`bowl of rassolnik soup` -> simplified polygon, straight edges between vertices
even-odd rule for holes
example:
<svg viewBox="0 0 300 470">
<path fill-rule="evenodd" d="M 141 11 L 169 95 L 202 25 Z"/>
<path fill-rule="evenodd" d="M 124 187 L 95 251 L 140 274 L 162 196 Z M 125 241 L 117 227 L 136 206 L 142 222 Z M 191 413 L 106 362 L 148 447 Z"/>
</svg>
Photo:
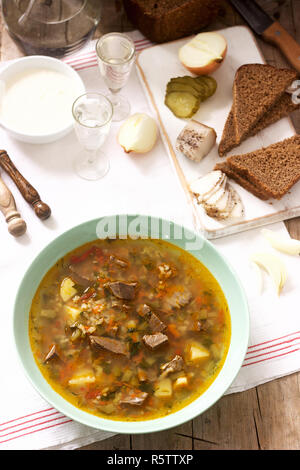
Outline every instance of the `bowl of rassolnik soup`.
<svg viewBox="0 0 300 470">
<path fill-rule="evenodd" d="M 82 424 L 117 433 L 146 433 L 170 428 L 192 419 L 209 408 L 226 392 L 238 373 L 247 350 L 249 331 L 249 316 L 246 298 L 238 278 L 228 263 L 211 243 L 185 228 L 168 221 L 147 216 L 119 215 L 89 221 L 73 228 L 51 242 L 35 259 L 24 276 L 16 297 L 14 313 L 14 336 L 19 357 L 28 378 L 43 398 L 60 412 Z"/>
</svg>

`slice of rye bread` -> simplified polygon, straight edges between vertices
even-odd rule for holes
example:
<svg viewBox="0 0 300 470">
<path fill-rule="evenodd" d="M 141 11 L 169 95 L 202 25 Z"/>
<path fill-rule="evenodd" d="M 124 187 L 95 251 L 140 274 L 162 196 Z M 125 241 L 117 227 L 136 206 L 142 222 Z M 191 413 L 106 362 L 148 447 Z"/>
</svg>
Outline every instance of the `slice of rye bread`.
<svg viewBox="0 0 300 470">
<path fill-rule="evenodd" d="M 236 155 L 228 157 L 226 161 L 229 167 L 249 182 L 258 187 L 263 189 L 266 194 L 270 194 L 273 199 L 281 199 L 300 178 L 300 135 L 296 135 L 292 137 L 276 143 L 264 148 L 242 155 Z"/>
<path fill-rule="evenodd" d="M 245 64 L 238 68 L 235 77 L 233 87 L 233 114 L 237 145 L 248 135 L 250 131 L 256 124 L 271 108 L 279 99 L 294 80 L 298 77 L 294 70 L 286 69 L 280 69 L 267 64 Z"/>
<path fill-rule="evenodd" d="M 250 129 L 249 134 L 244 136 L 240 143 L 248 138 L 257 134 L 262 130 L 281 119 L 282 118 L 287 116 L 294 111 L 300 108 L 300 104 L 295 104 L 293 103 L 291 94 L 285 92 L 282 96 L 268 112 L 256 123 L 252 129 Z M 219 155 L 223 156 L 231 150 L 239 145 L 236 143 L 235 136 L 235 131 L 233 115 L 233 110 L 231 109 L 227 118 L 224 128 L 221 140 L 218 147 Z"/>
<path fill-rule="evenodd" d="M 270 194 L 268 194 L 262 189 L 250 182 L 230 168 L 226 161 L 222 162 L 215 165 L 214 170 L 219 170 L 226 174 L 228 177 L 234 180 L 241 186 L 248 191 L 257 197 L 263 200 L 267 200 L 271 198 Z"/>
</svg>

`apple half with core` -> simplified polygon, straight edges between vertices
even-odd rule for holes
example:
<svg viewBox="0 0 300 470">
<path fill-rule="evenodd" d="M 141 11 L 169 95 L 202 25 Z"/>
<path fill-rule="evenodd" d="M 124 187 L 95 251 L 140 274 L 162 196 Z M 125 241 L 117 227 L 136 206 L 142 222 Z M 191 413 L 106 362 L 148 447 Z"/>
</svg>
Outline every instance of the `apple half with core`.
<svg viewBox="0 0 300 470">
<path fill-rule="evenodd" d="M 222 35 L 216 32 L 204 32 L 196 35 L 194 38 L 179 49 L 179 58 L 182 64 L 191 72 L 197 75 L 207 75 L 212 73 L 220 67 L 227 53 L 227 41 Z"/>
</svg>

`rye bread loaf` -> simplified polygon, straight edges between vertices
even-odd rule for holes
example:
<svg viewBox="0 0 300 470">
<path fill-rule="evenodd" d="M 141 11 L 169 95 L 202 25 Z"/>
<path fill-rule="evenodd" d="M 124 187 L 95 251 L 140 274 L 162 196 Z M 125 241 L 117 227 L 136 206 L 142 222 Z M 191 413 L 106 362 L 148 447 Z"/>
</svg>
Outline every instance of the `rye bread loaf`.
<svg viewBox="0 0 300 470">
<path fill-rule="evenodd" d="M 154 42 L 160 43 L 169 41 L 199 32 L 201 28 L 205 27 L 215 19 L 221 11 L 221 2 L 218 0 L 210 1 L 212 0 L 123 0 L 124 8 L 130 21 L 148 38 Z"/>
<path fill-rule="evenodd" d="M 282 96 L 268 112 L 250 129 L 249 133 L 242 138 L 240 143 L 252 136 L 254 136 L 270 125 L 287 116 L 294 111 L 300 108 L 300 104 L 294 104 L 291 95 L 285 92 Z M 223 156 L 238 145 L 235 138 L 235 131 L 233 114 L 233 110 L 231 109 L 226 120 L 221 139 L 218 147 L 219 155 Z"/>
<path fill-rule="evenodd" d="M 244 64 L 237 70 L 234 81 L 233 88 L 233 114 L 236 138 L 237 145 L 249 134 L 251 130 L 257 123 L 277 102 L 297 76 L 296 71 L 289 69 L 280 69 L 267 64 Z"/>
<path fill-rule="evenodd" d="M 235 174 L 239 175 L 253 185 L 260 189 L 266 194 L 275 199 L 281 199 L 291 188 L 296 182 L 300 180 L 300 136 L 296 135 L 292 137 L 258 150 L 242 155 L 235 155 L 227 158 L 226 162 L 229 167 Z"/>
</svg>

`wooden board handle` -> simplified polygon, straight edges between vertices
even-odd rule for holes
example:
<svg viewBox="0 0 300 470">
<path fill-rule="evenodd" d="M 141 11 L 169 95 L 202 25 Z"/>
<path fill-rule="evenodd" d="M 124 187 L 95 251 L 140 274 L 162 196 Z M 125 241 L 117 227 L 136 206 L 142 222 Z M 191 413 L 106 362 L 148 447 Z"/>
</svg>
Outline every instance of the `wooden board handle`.
<svg viewBox="0 0 300 470">
<path fill-rule="evenodd" d="M 1 178 L 0 179 L 0 209 L 4 216 L 8 225 L 8 229 L 11 234 L 17 237 L 23 235 L 26 231 L 26 225 L 25 221 L 21 218 L 20 214 L 17 210 L 14 198 L 12 194 Z"/>
<path fill-rule="evenodd" d="M 279 22 L 275 22 L 264 31 L 262 35 L 265 40 L 273 44 L 277 45 L 290 63 L 300 74 L 300 46 L 290 34 L 281 26 Z"/>
<path fill-rule="evenodd" d="M 14 182 L 20 191 L 25 200 L 32 206 L 36 214 L 40 219 L 45 220 L 51 215 L 51 211 L 50 207 L 41 200 L 39 195 L 35 188 L 28 182 L 18 170 L 13 163 L 5 150 L 0 150 L 0 166 L 4 169 Z"/>
</svg>

